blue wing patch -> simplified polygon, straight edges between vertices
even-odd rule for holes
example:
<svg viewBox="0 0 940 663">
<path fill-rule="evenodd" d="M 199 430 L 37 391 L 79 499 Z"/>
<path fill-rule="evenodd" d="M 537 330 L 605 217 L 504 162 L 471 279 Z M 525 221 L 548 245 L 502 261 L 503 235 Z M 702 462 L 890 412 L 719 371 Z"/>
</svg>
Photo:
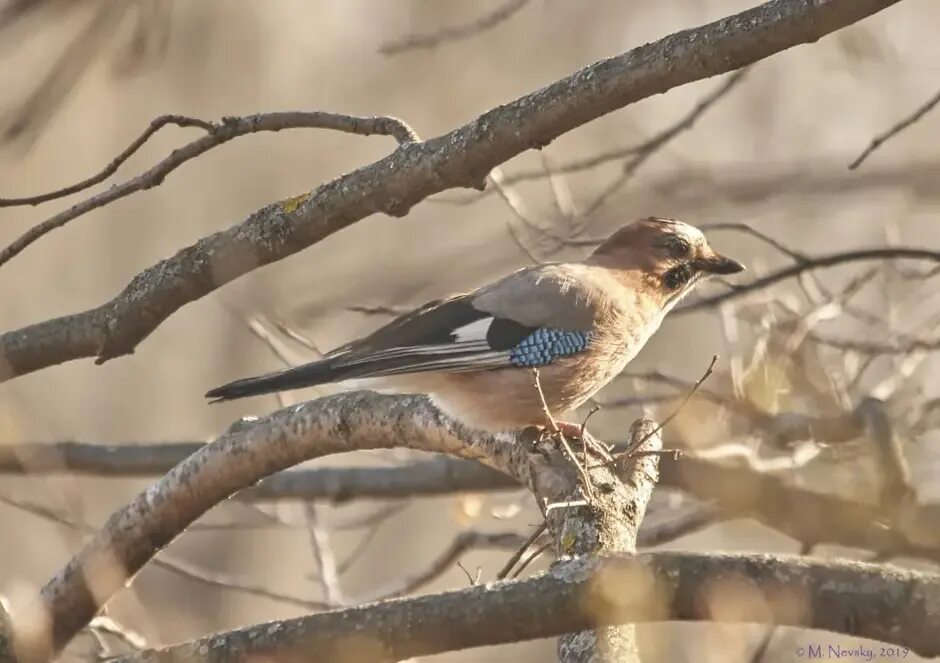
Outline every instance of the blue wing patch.
<svg viewBox="0 0 940 663">
<path fill-rule="evenodd" d="M 550 364 L 557 359 L 584 351 L 589 344 L 591 336 L 590 332 L 568 331 L 551 328 L 539 328 L 526 337 L 510 351 L 509 361 L 511 365 L 518 367 L 537 367 Z"/>
</svg>

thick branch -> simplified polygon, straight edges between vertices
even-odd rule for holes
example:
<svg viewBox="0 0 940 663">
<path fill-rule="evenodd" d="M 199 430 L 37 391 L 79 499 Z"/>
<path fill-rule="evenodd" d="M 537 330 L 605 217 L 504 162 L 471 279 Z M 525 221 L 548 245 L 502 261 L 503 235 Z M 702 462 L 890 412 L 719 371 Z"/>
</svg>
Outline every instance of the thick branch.
<svg viewBox="0 0 940 663">
<path fill-rule="evenodd" d="M 819 561 L 803 557 L 779 557 L 762 554 L 705 554 L 661 552 L 601 559 L 580 558 L 557 563 L 550 572 L 530 579 L 481 586 L 435 595 L 403 599 L 254 626 L 159 650 L 151 650 L 120 659 L 122 663 L 240 661 L 259 660 L 268 656 L 281 661 L 308 661 L 313 651 L 320 662 L 367 660 L 381 663 L 461 649 L 547 637 L 614 624 L 684 620 L 774 624 L 819 629 L 892 643 L 926 657 L 940 655 L 940 640 L 936 638 L 938 576 L 895 568 L 840 560 Z"/>
<path fill-rule="evenodd" d="M 516 455 L 522 449 L 513 436 L 477 434 L 443 418 L 424 397 L 387 397 L 368 392 L 354 392 L 289 407 L 257 420 L 238 422 L 213 443 L 206 445 L 113 515 L 95 537 L 43 588 L 41 606 L 13 606 L 14 641 L 23 658 L 44 657 L 50 646 L 57 651 L 91 620 L 97 610 L 157 553 L 202 514 L 231 495 L 273 473 L 309 459 L 346 451 L 406 446 L 484 461 L 527 482 L 527 471 Z M 36 628 L 35 616 L 45 613 L 51 634 Z"/>
<path fill-rule="evenodd" d="M 388 157 L 321 186 L 310 193 L 263 208 L 238 225 L 205 238 L 136 276 L 122 293 L 100 307 L 32 325 L 0 336 L 0 381 L 81 357 L 96 357 L 99 363 L 133 352 L 136 346 L 176 310 L 255 268 L 285 258 L 378 211 L 399 217 L 428 196 L 453 187 L 479 187 L 492 168 L 528 149 L 543 147 L 561 134 L 626 105 L 683 84 L 736 69 L 796 45 L 812 41 L 892 5 L 899 0 L 775 0 L 693 30 L 683 31 L 595 64 L 538 91 L 490 111 L 445 136 L 401 147 Z"/>
</svg>

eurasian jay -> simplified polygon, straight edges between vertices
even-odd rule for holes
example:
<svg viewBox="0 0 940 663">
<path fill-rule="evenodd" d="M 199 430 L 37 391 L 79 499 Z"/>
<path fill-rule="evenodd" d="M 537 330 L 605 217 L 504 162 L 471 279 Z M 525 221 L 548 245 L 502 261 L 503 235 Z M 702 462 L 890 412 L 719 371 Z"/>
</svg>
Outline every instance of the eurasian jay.
<svg viewBox="0 0 940 663">
<path fill-rule="evenodd" d="M 553 263 L 524 268 L 471 292 L 428 303 L 360 339 L 332 351 L 324 359 L 271 374 L 237 380 L 207 392 L 208 399 L 227 400 L 355 379 L 356 384 L 399 393 L 427 393 L 440 410 L 472 427 L 499 431 L 547 425 L 541 396 L 534 385 L 532 368 L 539 368 L 539 381 L 548 409 L 554 417 L 577 408 L 620 373 L 657 329 L 666 314 L 706 276 L 733 274 L 745 269 L 739 262 L 712 251 L 701 231 L 680 221 L 647 217 L 620 228 L 582 262 Z"/>
</svg>

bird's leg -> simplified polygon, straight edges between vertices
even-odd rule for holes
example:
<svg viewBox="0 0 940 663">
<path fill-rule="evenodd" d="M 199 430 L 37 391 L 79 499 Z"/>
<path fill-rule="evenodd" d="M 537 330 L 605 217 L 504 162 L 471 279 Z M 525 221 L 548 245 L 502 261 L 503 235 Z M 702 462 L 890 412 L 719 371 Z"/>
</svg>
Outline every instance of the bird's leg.
<svg viewBox="0 0 940 663">
<path fill-rule="evenodd" d="M 582 440 L 582 428 L 579 424 L 575 424 L 570 422 L 556 421 L 555 424 L 560 432 L 569 440 Z"/>
<path fill-rule="evenodd" d="M 610 450 L 586 431 L 583 424 L 576 424 L 568 422 L 558 421 L 556 424 L 559 430 L 567 439 L 578 441 L 585 453 L 586 458 L 588 450 L 589 451 L 606 461 L 612 460 Z"/>
<path fill-rule="evenodd" d="M 593 488 L 591 478 L 587 468 L 587 454 L 585 453 L 584 463 L 579 462 L 577 457 L 569 444 L 565 433 L 553 416 L 547 403 L 540 381 L 540 374 L 538 368 L 533 368 L 533 384 L 540 399 L 547 426 L 546 432 L 550 432 L 550 437 L 560 443 L 564 453 L 576 468 L 581 476 L 583 490 L 586 498 L 589 503 L 593 502 Z M 577 430 L 577 438 L 581 437 L 582 430 L 579 426 Z M 565 425 L 571 425 L 561 422 Z"/>
</svg>

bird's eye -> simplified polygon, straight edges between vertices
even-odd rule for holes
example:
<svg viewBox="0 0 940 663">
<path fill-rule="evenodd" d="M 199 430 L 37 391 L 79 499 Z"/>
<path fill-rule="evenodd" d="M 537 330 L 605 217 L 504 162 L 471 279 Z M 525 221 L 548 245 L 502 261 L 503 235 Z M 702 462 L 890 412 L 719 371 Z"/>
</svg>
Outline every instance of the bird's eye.
<svg viewBox="0 0 940 663">
<path fill-rule="evenodd" d="M 691 251 L 691 245 L 684 239 L 677 236 L 672 236 L 666 244 L 666 248 L 670 256 L 674 258 L 683 258 L 689 255 Z"/>
</svg>

